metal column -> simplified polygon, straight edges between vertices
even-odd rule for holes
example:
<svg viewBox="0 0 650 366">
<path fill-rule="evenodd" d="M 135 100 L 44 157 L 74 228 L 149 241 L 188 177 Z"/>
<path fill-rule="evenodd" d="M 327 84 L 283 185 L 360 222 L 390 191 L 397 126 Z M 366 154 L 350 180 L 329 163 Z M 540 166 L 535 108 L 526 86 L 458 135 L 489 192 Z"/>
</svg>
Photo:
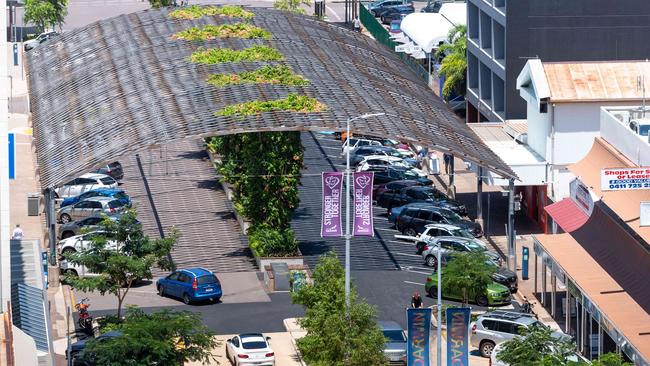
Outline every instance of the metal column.
<svg viewBox="0 0 650 366">
<path fill-rule="evenodd" d="M 552 273 L 551 276 L 551 314 L 554 319 L 556 315 L 556 281 L 557 281 L 556 277 L 554 273 Z"/>
<path fill-rule="evenodd" d="M 534 294 L 537 294 L 538 292 L 538 257 L 534 250 L 533 249 L 534 261 Z"/>
<path fill-rule="evenodd" d="M 483 188 L 482 181 L 483 171 L 482 167 L 478 166 L 477 177 L 477 219 L 482 228 L 484 228 L 484 223 L 482 205 L 482 200 Z"/>
<path fill-rule="evenodd" d="M 543 263 L 542 270 L 542 286 L 541 301 L 543 306 L 547 306 L 547 297 L 546 293 L 547 293 L 546 279 L 547 275 L 547 271 L 545 263 Z"/>
<path fill-rule="evenodd" d="M 508 259 L 507 257 L 508 268 L 516 272 L 516 263 L 514 263 L 515 240 L 514 223 L 514 180 L 512 177 L 509 181 L 509 192 L 508 215 L 508 224 L 507 228 L 508 230 L 507 234 L 508 242 Z"/>
<path fill-rule="evenodd" d="M 456 188 L 455 190 L 454 177 L 455 166 L 454 161 L 455 159 L 453 155 L 451 155 L 451 159 L 449 165 L 449 177 L 448 194 L 450 197 L 455 198 Z"/>
<path fill-rule="evenodd" d="M 48 243 L 50 251 L 50 264 L 54 266 L 56 265 L 56 231 L 55 224 L 56 226 L 55 205 L 55 193 L 53 188 L 49 188 L 44 191 L 45 202 L 45 206 L 46 222 L 48 229 Z"/>
<path fill-rule="evenodd" d="M 570 298 L 571 300 L 571 296 L 568 290 L 568 286 L 566 286 L 567 288 L 565 299 L 565 333 L 569 334 L 570 323 L 571 303 Z"/>
</svg>

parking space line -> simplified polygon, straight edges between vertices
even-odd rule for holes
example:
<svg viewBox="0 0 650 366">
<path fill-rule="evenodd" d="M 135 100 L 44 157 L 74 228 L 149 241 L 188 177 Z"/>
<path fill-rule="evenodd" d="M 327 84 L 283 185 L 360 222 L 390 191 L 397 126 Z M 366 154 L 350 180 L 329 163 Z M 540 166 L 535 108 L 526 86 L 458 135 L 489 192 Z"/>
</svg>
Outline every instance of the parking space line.
<svg viewBox="0 0 650 366">
<path fill-rule="evenodd" d="M 393 252 L 393 254 L 401 255 L 405 256 L 416 257 L 422 257 L 419 255 L 413 254 L 401 253 L 397 252 Z"/>
<path fill-rule="evenodd" d="M 412 242 L 402 241 L 390 240 L 386 240 L 386 242 L 398 244 L 414 246 L 415 244 Z"/>
<path fill-rule="evenodd" d="M 321 145 L 322 148 L 327 149 L 331 149 L 340 151 L 341 149 L 340 147 L 332 146 L 327 146 Z"/>
<path fill-rule="evenodd" d="M 405 283 L 417 285 L 424 285 L 421 283 L 414 282 L 410 281 L 405 281 L 407 280 L 403 281 Z"/>
<path fill-rule="evenodd" d="M 386 231 L 394 232 L 395 231 L 394 229 L 384 228 L 379 228 L 375 227 L 375 230 Z"/>
</svg>

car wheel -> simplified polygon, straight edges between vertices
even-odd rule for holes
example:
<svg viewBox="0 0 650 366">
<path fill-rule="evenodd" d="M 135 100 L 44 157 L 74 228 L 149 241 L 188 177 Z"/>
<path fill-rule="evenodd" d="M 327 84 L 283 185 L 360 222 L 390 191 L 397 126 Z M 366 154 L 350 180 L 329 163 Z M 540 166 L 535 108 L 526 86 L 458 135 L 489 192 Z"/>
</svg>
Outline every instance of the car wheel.
<svg viewBox="0 0 650 366">
<path fill-rule="evenodd" d="M 427 266 L 432 267 L 436 267 L 437 265 L 437 259 L 436 257 L 432 255 L 428 255 L 425 259 L 425 262 Z"/>
<path fill-rule="evenodd" d="M 484 307 L 488 306 L 488 300 L 487 296 L 483 295 L 478 295 L 476 298 L 476 302 L 478 306 L 480 306 Z"/>
<path fill-rule="evenodd" d="M 74 234 L 72 231 L 66 231 L 61 235 L 61 239 L 66 239 L 71 237 L 75 235 Z"/>
<path fill-rule="evenodd" d="M 417 231 L 413 228 L 409 227 L 409 228 L 404 229 L 403 234 L 409 236 L 417 236 Z"/>
<path fill-rule="evenodd" d="M 73 248 L 67 247 L 69 248 L 64 248 L 62 251 L 62 255 L 64 255 L 64 256 L 69 253 L 73 253 L 77 251 Z"/>
<path fill-rule="evenodd" d="M 430 287 L 428 292 L 429 294 L 432 298 L 436 298 L 437 296 L 437 286 L 434 286 Z"/>
<path fill-rule="evenodd" d="M 162 297 L 166 296 L 165 295 L 164 292 L 164 287 L 162 285 L 158 285 L 157 292 L 158 290 L 158 295 Z"/>
<path fill-rule="evenodd" d="M 490 357 L 495 346 L 495 344 L 491 341 L 482 341 L 479 347 L 479 351 L 482 357 L 488 358 Z"/>
<path fill-rule="evenodd" d="M 186 293 L 184 294 L 183 295 L 183 302 L 187 305 L 189 305 L 191 302 L 190 298 Z"/>
<path fill-rule="evenodd" d="M 68 223 L 72 221 L 70 216 L 67 214 L 62 214 L 60 218 L 62 223 Z"/>
</svg>

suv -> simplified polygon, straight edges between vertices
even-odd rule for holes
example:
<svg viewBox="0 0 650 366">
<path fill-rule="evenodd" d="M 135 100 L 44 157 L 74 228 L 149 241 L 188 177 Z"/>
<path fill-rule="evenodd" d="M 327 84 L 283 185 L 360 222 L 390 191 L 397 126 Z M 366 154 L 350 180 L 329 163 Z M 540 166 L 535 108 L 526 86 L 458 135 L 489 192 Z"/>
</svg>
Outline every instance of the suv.
<svg viewBox="0 0 650 366">
<path fill-rule="evenodd" d="M 401 158 L 401 154 L 395 149 L 391 147 L 383 146 L 378 146 L 374 145 L 372 146 L 362 146 L 356 148 L 350 152 L 350 162 L 352 166 L 356 166 L 360 164 L 367 156 L 376 156 L 380 155 L 387 156 L 391 156 Z"/>
<path fill-rule="evenodd" d="M 527 328 L 533 326 L 545 326 L 535 318 L 534 314 L 527 314 L 509 311 L 492 311 L 479 316 L 477 320 L 471 324 L 471 346 L 478 348 L 482 357 L 490 357 L 493 350 L 496 345 L 509 340 L 520 334 L 519 330 L 523 327 Z M 567 337 L 564 333 L 556 331 L 553 334 L 556 338 Z"/>
<path fill-rule="evenodd" d="M 120 180 L 124 177 L 123 170 L 121 163 L 115 161 L 99 168 L 95 171 L 95 173 L 104 174 L 108 175 L 112 177 L 116 180 Z"/>
<path fill-rule="evenodd" d="M 477 288 L 469 289 L 468 299 L 475 302 L 477 305 L 482 307 L 500 305 L 510 305 L 511 301 L 511 295 L 508 288 L 496 282 L 491 282 L 484 291 L 478 293 Z M 448 285 L 444 285 L 445 283 L 443 279 L 442 298 L 463 301 L 463 292 L 461 288 L 456 287 L 452 288 Z M 425 287 L 427 293 L 435 299 L 437 295 L 438 276 L 435 272 L 427 277 Z M 441 277 L 445 279 L 445 267 L 441 271 Z"/>
<path fill-rule="evenodd" d="M 64 207 L 87 199 L 93 197 L 109 197 L 114 198 L 119 200 L 129 207 L 131 207 L 131 202 L 129 197 L 123 190 L 119 189 L 109 188 L 108 189 L 102 188 L 87 191 L 78 196 L 66 198 L 60 205 L 60 207 Z"/>
<path fill-rule="evenodd" d="M 346 139 L 342 146 L 342 153 L 345 154 L 349 149 L 351 154 L 352 153 L 354 149 L 364 146 L 375 146 L 380 147 L 382 146 L 380 142 L 372 140 L 365 139 L 349 138 L 351 139 Z"/>
<path fill-rule="evenodd" d="M 452 211 L 444 208 L 437 207 L 431 203 L 427 202 L 421 202 L 419 203 L 413 203 L 403 206 L 396 218 L 396 228 L 405 235 L 411 236 L 415 236 L 419 233 L 423 232 L 426 225 L 436 223 L 451 224 L 470 231 L 474 237 L 478 237 L 482 236 L 482 230 L 480 224 L 467 220 L 463 219 L 458 215 Z"/>
<path fill-rule="evenodd" d="M 472 239 L 474 236 L 470 232 L 455 225 L 443 224 L 430 224 L 425 226 L 424 231 L 416 237 L 415 241 L 417 254 L 421 254 L 425 245 L 433 239 L 442 236 L 460 237 Z M 478 239 L 474 239 L 485 247 L 488 247 L 484 242 Z M 396 238 L 402 239 L 402 238 L 396 235 Z"/>
<path fill-rule="evenodd" d="M 411 0 L 382 0 L 371 3 L 368 7 L 368 10 L 376 17 L 385 11 L 391 8 L 403 6 L 409 6 L 412 8 L 414 8 L 413 4 Z"/>
<path fill-rule="evenodd" d="M 65 198 L 77 196 L 89 190 L 100 188 L 117 188 L 118 184 L 115 179 L 105 174 L 87 173 L 55 189 L 55 194 L 57 198 Z"/>
<path fill-rule="evenodd" d="M 417 173 L 409 169 L 401 168 L 390 166 L 387 167 L 383 166 L 375 166 L 365 170 L 370 172 L 374 172 L 374 178 L 373 185 L 379 185 L 399 180 L 413 180 L 417 181 L 420 185 L 432 185 L 433 181 L 429 179 L 424 177 L 420 177 Z"/>
<path fill-rule="evenodd" d="M 437 255 L 438 245 L 439 243 L 442 251 L 441 256 L 443 260 L 443 265 L 447 261 L 449 256 L 455 253 L 470 252 L 481 252 L 492 262 L 498 266 L 501 264 L 501 259 L 498 254 L 487 250 L 484 244 L 472 238 L 445 236 L 432 238 L 424 247 L 421 255 L 427 266 L 433 267 L 437 267 Z"/>
<path fill-rule="evenodd" d="M 414 202 L 430 202 L 437 207 L 440 207 L 448 209 L 462 216 L 467 216 L 467 211 L 465 205 L 458 201 L 451 199 L 434 187 L 426 187 L 410 186 L 397 191 L 389 192 L 385 192 L 376 197 L 377 204 L 382 207 L 389 209 L 393 207 L 397 207 Z"/>
<path fill-rule="evenodd" d="M 57 213 L 57 221 L 65 224 L 71 222 L 94 216 L 99 216 L 100 214 L 113 215 L 119 214 L 127 208 L 123 201 L 109 197 L 92 197 L 87 199 L 59 209 Z"/>
<path fill-rule="evenodd" d="M 384 354 L 388 360 L 390 365 L 407 365 L 407 339 L 401 326 L 397 323 L 393 321 L 378 321 L 379 328 L 382 330 L 383 335 L 387 340 L 384 350 Z"/>
</svg>

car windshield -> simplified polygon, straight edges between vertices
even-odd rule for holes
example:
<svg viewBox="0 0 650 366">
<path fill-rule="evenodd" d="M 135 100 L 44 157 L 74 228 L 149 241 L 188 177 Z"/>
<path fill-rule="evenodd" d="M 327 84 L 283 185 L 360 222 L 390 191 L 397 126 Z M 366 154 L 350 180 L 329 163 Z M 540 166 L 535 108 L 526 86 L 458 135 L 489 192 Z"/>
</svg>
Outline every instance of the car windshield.
<svg viewBox="0 0 650 366">
<path fill-rule="evenodd" d="M 212 284 L 218 282 L 216 276 L 212 275 L 205 275 L 197 278 L 197 281 L 198 285 Z"/>
<path fill-rule="evenodd" d="M 403 332 L 399 330 L 385 330 L 383 331 L 384 337 L 386 337 L 389 341 L 390 342 L 406 342 L 406 338 L 404 336 Z"/>
<path fill-rule="evenodd" d="M 124 206 L 124 203 L 118 200 L 113 200 L 108 203 L 108 207 L 111 208 L 118 208 Z"/>
<path fill-rule="evenodd" d="M 639 126 L 639 134 L 643 136 L 648 136 L 648 135 L 650 131 L 650 125 L 643 125 Z"/>
<path fill-rule="evenodd" d="M 446 218 L 454 222 L 461 221 L 462 219 L 460 216 L 453 212 L 448 210 L 440 210 L 440 214 Z"/>
<path fill-rule="evenodd" d="M 345 141 L 352 147 L 355 146 L 358 140 L 354 138 L 351 138 Z"/>
<path fill-rule="evenodd" d="M 114 179 L 109 177 L 105 177 L 100 179 L 100 181 L 105 185 L 111 185 L 115 183 Z"/>
<path fill-rule="evenodd" d="M 253 341 L 251 342 L 244 342 L 242 343 L 242 347 L 245 349 L 263 349 L 267 347 L 266 342 L 260 341 Z"/>
<path fill-rule="evenodd" d="M 120 199 L 128 198 L 128 194 L 127 196 L 126 193 L 123 192 L 119 192 L 115 194 L 114 197 Z"/>
<path fill-rule="evenodd" d="M 462 229 L 454 229 L 456 230 L 452 230 L 451 232 L 453 236 L 469 238 L 474 238 L 474 236 L 466 230 Z"/>
<path fill-rule="evenodd" d="M 473 241 L 468 241 L 467 244 L 466 244 L 469 249 L 474 252 L 484 251 L 486 250 L 483 246 L 476 242 L 472 240 Z"/>
</svg>

